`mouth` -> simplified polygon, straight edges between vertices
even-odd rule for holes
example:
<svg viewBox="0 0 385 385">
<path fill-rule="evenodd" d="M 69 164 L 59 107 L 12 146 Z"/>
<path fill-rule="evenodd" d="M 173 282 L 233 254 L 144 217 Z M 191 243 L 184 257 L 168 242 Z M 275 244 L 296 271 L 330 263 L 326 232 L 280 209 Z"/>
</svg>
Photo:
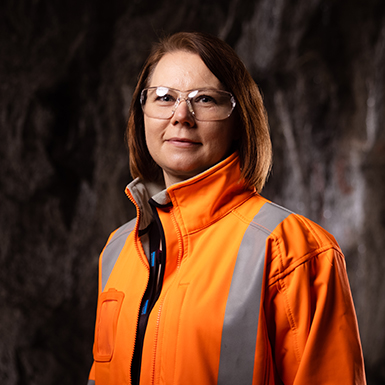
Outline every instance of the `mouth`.
<svg viewBox="0 0 385 385">
<path fill-rule="evenodd" d="M 181 147 L 190 147 L 194 146 L 201 145 L 201 143 L 197 141 L 191 139 L 185 138 L 175 137 L 171 137 L 173 138 L 166 139 L 166 143 L 167 142 L 176 146 Z"/>
</svg>

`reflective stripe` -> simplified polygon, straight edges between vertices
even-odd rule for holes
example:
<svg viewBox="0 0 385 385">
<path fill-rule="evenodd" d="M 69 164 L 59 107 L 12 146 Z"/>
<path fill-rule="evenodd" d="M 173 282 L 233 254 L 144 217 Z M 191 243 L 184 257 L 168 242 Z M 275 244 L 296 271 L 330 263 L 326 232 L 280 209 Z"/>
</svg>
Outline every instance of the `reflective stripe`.
<svg viewBox="0 0 385 385">
<path fill-rule="evenodd" d="M 95 381 L 93 380 L 88 380 L 87 385 L 95 385 Z"/>
<path fill-rule="evenodd" d="M 232 385 L 236 384 L 251 385 L 253 381 L 254 362 L 263 277 L 266 245 L 266 241 L 272 232 L 291 212 L 272 203 L 265 203 L 248 227 L 242 240 L 238 253 L 226 306 L 222 335 L 218 381 L 220 385 Z"/>
<path fill-rule="evenodd" d="M 105 248 L 102 258 L 102 272 L 101 287 L 102 291 L 103 291 L 114 266 L 123 248 L 125 243 L 128 236 L 133 230 L 135 226 L 136 217 L 119 228 L 115 233 L 110 241 Z"/>
</svg>

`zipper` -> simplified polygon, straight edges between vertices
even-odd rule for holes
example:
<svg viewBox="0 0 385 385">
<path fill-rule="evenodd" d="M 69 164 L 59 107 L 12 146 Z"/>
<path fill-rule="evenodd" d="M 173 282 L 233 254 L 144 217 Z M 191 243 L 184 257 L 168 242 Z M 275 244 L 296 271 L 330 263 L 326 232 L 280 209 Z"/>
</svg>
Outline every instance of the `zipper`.
<svg viewBox="0 0 385 385">
<path fill-rule="evenodd" d="M 136 341 L 138 337 L 138 327 L 140 320 L 140 316 L 142 308 L 143 297 L 145 296 L 150 280 L 150 267 L 148 263 L 147 258 L 143 259 L 143 250 L 139 247 L 139 243 L 137 240 L 138 229 L 140 217 L 140 212 L 139 207 L 135 201 L 130 191 L 126 187 L 126 194 L 136 208 L 137 214 L 137 221 L 135 227 L 135 247 L 137 252 L 140 256 L 143 264 L 149 272 L 149 276 L 145 291 L 137 310 L 137 317 L 135 335 L 135 344 L 131 354 L 130 383 L 134 385 L 132 381 L 132 371 L 131 373 L 133 359 L 136 346 Z M 160 291 L 158 298 L 151 304 L 148 304 L 153 306 L 159 300 L 159 305 L 155 329 L 155 333 L 152 368 L 151 384 L 155 384 L 155 372 L 156 352 L 158 344 L 160 321 L 163 305 L 168 292 L 172 284 L 171 284 L 166 292 Z M 173 208 L 171 208 L 170 213 L 173 224 L 177 234 L 178 244 L 178 248 L 179 250 L 175 276 L 174 281 L 180 268 L 183 252 L 183 246 L 182 237 L 174 212 Z M 160 226 L 160 237 L 162 241 L 162 245 L 166 247 L 164 232 L 164 230 L 155 207 L 153 207 L 154 211 L 155 220 L 157 219 Z M 165 259 L 162 265 L 162 275 L 160 284 L 163 285 L 163 275 L 165 271 Z M 150 314 L 152 308 L 147 309 L 148 315 Z M 166 257 L 166 248 L 162 252 L 164 253 L 164 257 Z"/>
<path fill-rule="evenodd" d="M 134 243 L 135 243 L 135 247 L 137 252 L 140 257 L 142 263 L 147 269 L 149 272 L 149 267 L 148 263 L 147 258 L 143 258 L 143 254 L 144 254 L 143 250 L 139 247 L 136 235 L 137 234 L 139 233 L 139 228 L 138 230 L 141 215 L 140 214 L 140 210 L 138 205 L 134 199 L 130 191 L 126 188 L 125 192 L 127 196 L 134 205 L 136 207 L 137 219 L 134 230 L 135 234 Z"/>
<path fill-rule="evenodd" d="M 141 216 L 139 207 L 128 188 L 126 188 L 125 192 L 127 196 L 134 205 L 136 207 L 137 219 L 134 230 L 135 234 L 134 241 L 135 247 L 138 254 L 142 263 L 146 268 L 148 272 L 148 280 L 146 285 L 145 292 L 147 290 L 147 286 L 150 278 L 150 268 L 148 264 L 147 258 L 143 259 L 142 251 L 138 243 L 137 239 L 137 235 L 139 231 L 138 229 L 140 221 Z M 137 313 L 136 326 L 135 330 L 134 341 L 136 342 L 138 330 L 138 326 L 140 317 L 141 305 L 142 299 L 137 308 Z M 130 381 L 131 385 L 133 385 L 132 380 L 131 369 L 132 365 L 132 361 L 136 344 L 134 343 L 130 356 L 131 356 L 130 369 L 129 374 L 130 372 Z"/>
<path fill-rule="evenodd" d="M 160 325 L 160 321 L 163 305 L 168 292 L 174 282 L 169 285 L 167 292 L 160 296 L 159 301 L 159 306 L 155 330 L 155 335 L 153 353 L 152 371 L 151 380 L 151 384 L 154 385 L 155 383 L 155 368 L 157 351 L 159 332 Z M 181 233 L 175 217 L 174 211 L 172 208 L 170 211 L 171 218 L 175 229 L 176 229 L 178 241 L 178 248 L 179 250 L 175 276 L 174 280 L 175 282 L 178 272 L 179 272 L 182 259 L 183 251 L 183 245 Z M 162 226 L 162 230 L 164 234 L 164 231 Z"/>
<path fill-rule="evenodd" d="M 154 222 L 151 223 L 147 229 L 150 242 L 150 260 L 146 261 L 146 267 L 148 262 L 149 276 L 146 288 L 141 300 L 139 309 L 137 313 L 138 314 L 134 350 L 132 354 L 130 373 L 131 385 L 137 385 L 140 381 L 140 375 L 142 360 L 144 339 L 146 332 L 148 320 L 155 304 L 158 300 L 160 296 L 163 283 L 163 279 L 166 262 L 166 249 L 162 251 L 159 249 L 160 243 L 165 245 L 165 240 L 163 228 L 158 215 L 155 201 L 150 200 L 150 205 L 152 206 Z"/>
</svg>

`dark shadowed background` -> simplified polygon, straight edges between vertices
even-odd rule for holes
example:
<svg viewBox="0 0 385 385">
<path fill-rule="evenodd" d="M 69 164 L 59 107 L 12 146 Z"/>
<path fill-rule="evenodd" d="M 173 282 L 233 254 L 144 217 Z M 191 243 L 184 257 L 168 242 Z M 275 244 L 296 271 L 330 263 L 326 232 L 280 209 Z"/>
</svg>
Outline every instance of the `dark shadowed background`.
<svg viewBox="0 0 385 385">
<path fill-rule="evenodd" d="M 219 1 L 129 0 L 2 0 L 0 8 L 0 385 L 85 385 L 91 363 L 97 286 L 97 266 L 98 256 L 110 232 L 134 216 L 133 207 L 124 194 L 124 187 L 129 182 L 128 157 L 123 138 L 129 104 L 138 73 L 153 41 L 163 34 L 183 30 L 205 31 L 218 35 L 234 47 L 261 88 L 269 115 L 274 149 L 274 170 L 262 195 L 316 221 L 335 235 L 344 251 L 360 327 L 369 385 L 385 383 L 385 110 L 385 0 L 223 0 Z"/>
</svg>

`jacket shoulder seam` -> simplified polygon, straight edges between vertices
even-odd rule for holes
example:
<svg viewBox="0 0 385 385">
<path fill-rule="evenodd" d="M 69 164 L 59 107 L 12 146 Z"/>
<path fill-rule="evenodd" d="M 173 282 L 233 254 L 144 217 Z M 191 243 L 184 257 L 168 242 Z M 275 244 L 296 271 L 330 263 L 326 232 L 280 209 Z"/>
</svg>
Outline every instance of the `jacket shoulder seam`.
<svg viewBox="0 0 385 385">
<path fill-rule="evenodd" d="M 280 266 L 281 268 L 279 272 L 269 278 L 268 285 L 269 286 L 284 278 L 290 274 L 300 266 L 305 263 L 309 262 L 316 257 L 330 250 L 333 250 L 342 256 L 341 250 L 333 245 L 327 245 L 316 249 L 300 257 L 293 263 L 288 265 L 287 267 L 283 268 L 283 260 L 279 245 L 280 241 L 278 237 L 275 237 L 274 241 L 276 242 L 278 250 L 279 250 L 278 254 L 280 259 Z M 329 259 L 329 263 L 334 264 Z"/>
<path fill-rule="evenodd" d="M 237 210 L 237 208 L 235 208 L 230 212 L 233 214 L 239 219 L 246 224 L 258 230 L 260 230 L 266 233 L 267 234 L 273 234 L 270 230 L 260 224 L 248 219 Z"/>
</svg>

